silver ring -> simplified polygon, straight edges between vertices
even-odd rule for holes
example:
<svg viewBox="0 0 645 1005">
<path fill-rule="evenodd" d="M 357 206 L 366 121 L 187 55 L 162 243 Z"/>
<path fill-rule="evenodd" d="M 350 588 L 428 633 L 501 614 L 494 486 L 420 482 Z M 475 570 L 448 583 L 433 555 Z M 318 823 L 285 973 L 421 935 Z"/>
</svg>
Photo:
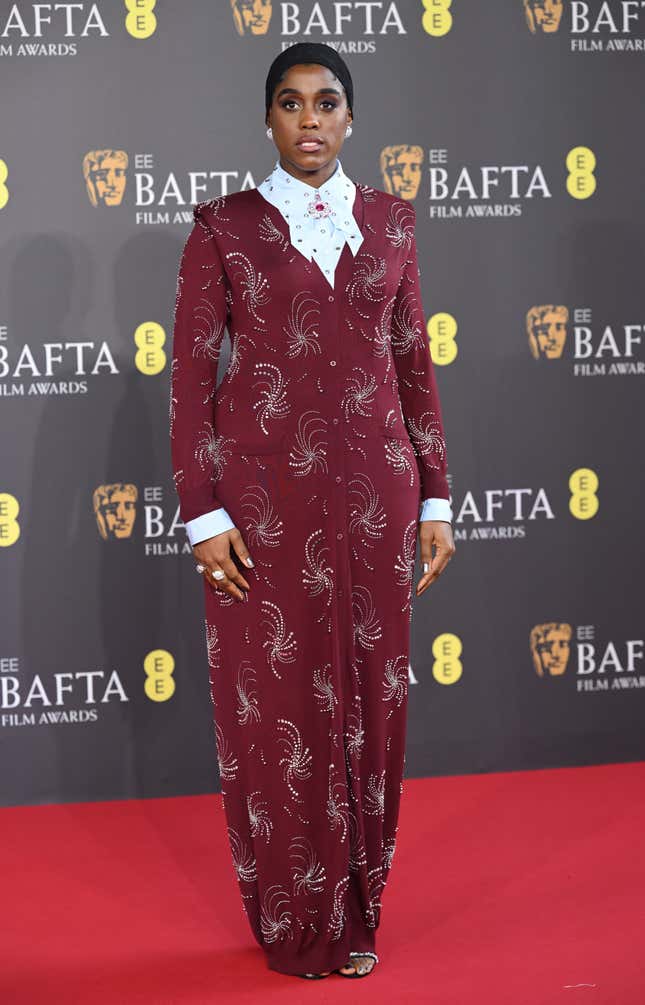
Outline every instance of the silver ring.
<svg viewBox="0 0 645 1005">
<path fill-rule="evenodd" d="M 423 572 L 424 574 L 429 572 L 429 567 L 430 569 L 429 563 L 425 562 L 423 564 Z"/>
<path fill-rule="evenodd" d="M 200 563 L 195 566 L 197 572 L 201 574 L 205 571 L 205 566 L 204 566 Z"/>
<path fill-rule="evenodd" d="M 212 574 L 213 578 L 220 580 L 226 577 L 226 574 L 221 570 L 213 570 L 211 574 Z"/>
</svg>

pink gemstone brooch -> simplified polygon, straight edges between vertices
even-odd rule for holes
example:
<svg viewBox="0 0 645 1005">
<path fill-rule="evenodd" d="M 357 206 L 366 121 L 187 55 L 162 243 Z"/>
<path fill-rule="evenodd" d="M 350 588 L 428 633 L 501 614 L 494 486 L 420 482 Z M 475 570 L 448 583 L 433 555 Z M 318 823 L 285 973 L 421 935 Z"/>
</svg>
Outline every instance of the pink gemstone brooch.
<svg viewBox="0 0 645 1005">
<path fill-rule="evenodd" d="M 335 211 L 332 209 L 331 204 L 323 201 L 320 196 L 312 198 L 307 207 L 307 211 L 309 215 L 315 218 L 322 218 L 331 215 L 335 215 Z"/>
</svg>

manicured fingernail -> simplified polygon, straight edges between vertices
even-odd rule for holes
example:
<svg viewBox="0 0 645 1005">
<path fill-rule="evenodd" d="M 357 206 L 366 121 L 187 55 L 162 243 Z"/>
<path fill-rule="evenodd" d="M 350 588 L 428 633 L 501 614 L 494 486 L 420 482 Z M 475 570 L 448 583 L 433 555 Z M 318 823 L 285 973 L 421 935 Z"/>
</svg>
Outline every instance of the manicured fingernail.
<svg viewBox="0 0 645 1005">
<path fill-rule="evenodd" d="M 247 566 L 252 567 L 254 567 L 254 563 L 251 557 L 249 556 L 245 559 Z"/>
</svg>

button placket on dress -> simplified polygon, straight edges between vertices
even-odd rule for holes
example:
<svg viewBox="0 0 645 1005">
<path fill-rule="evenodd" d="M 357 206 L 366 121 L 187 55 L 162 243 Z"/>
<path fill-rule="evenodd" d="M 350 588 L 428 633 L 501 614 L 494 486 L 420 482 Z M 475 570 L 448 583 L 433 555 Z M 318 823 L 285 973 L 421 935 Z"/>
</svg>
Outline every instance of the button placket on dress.
<svg viewBox="0 0 645 1005">
<path fill-rule="evenodd" d="M 334 480 L 334 527 L 330 528 L 331 542 L 335 547 L 336 580 L 334 594 L 338 630 L 334 638 L 339 693 L 342 697 L 339 713 L 344 747 L 348 726 L 348 719 L 354 709 L 354 693 L 356 685 L 353 675 L 353 652 L 343 651 L 339 640 L 352 638 L 352 591 L 350 555 L 351 539 L 349 526 L 348 473 L 348 459 L 351 455 L 345 443 L 347 429 L 342 410 L 343 390 L 344 386 L 343 375 L 347 372 L 348 366 L 344 321 L 341 308 L 342 295 L 353 273 L 355 258 L 349 245 L 345 244 L 335 270 L 335 291 L 329 294 L 326 314 L 329 319 L 329 331 L 333 334 L 328 343 L 335 353 L 337 377 L 334 393 L 328 396 L 331 403 L 330 442 L 333 446 L 335 471 L 330 468 L 329 474 Z M 350 793 L 355 789 L 347 765 L 347 756 L 343 756 L 343 773 L 347 791 L 347 798 L 351 805 Z"/>
</svg>

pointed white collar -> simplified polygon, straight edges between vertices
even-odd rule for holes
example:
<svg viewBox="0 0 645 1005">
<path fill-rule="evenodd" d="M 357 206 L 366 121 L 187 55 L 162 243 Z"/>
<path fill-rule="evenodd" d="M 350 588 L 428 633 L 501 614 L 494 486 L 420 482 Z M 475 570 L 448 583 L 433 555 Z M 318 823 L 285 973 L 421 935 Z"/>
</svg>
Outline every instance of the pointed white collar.
<svg viewBox="0 0 645 1005">
<path fill-rule="evenodd" d="M 338 157 L 336 170 L 318 189 L 289 174 L 281 165 L 278 159 L 272 172 L 258 187 L 262 195 L 279 209 L 289 226 L 291 243 L 310 261 L 316 245 L 316 237 L 327 229 L 324 221 L 331 219 L 335 230 L 341 231 L 354 256 L 364 239 L 353 213 L 353 208 L 356 195 L 356 186 L 343 171 Z"/>
</svg>

